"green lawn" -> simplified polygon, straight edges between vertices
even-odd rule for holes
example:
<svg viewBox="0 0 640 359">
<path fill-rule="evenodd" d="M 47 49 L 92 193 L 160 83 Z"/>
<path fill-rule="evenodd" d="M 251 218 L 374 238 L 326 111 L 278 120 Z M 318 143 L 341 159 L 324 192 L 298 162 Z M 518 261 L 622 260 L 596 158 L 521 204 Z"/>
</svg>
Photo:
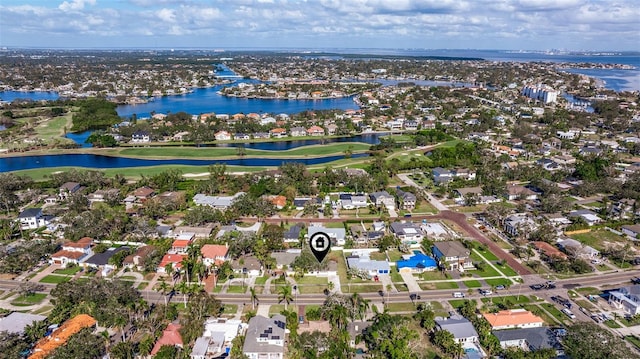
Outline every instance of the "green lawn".
<svg viewBox="0 0 640 359">
<path fill-rule="evenodd" d="M 574 290 L 585 296 L 592 295 L 600 296 L 598 295 L 600 295 L 602 291 L 596 288 L 592 287 L 581 287 Z"/>
<path fill-rule="evenodd" d="M 430 281 L 450 279 L 450 275 L 449 274 L 445 272 L 445 273 L 435 270 L 437 271 L 429 271 L 421 273 L 420 276 L 422 280 Z"/>
<path fill-rule="evenodd" d="M 469 288 L 479 288 L 483 285 L 477 280 L 467 280 L 463 282 L 465 286 L 466 286 Z"/>
<path fill-rule="evenodd" d="M 457 309 L 463 306 L 467 301 L 466 299 L 456 299 L 452 300 L 449 300 L 450 305 L 454 308 Z"/>
<path fill-rule="evenodd" d="M 502 266 L 498 265 L 495 266 L 505 275 L 510 277 L 515 276 L 519 275 L 518 274 L 517 272 L 507 265 Z"/>
<path fill-rule="evenodd" d="M 485 264 L 483 269 L 481 270 L 476 269 L 474 270 L 467 270 L 464 272 L 477 275 L 484 278 L 485 277 L 497 277 L 502 276 L 494 269 L 489 264 Z"/>
<path fill-rule="evenodd" d="M 223 314 L 236 314 L 238 307 L 238 305 L 234 304 L 224 304 L 223 307 Z M 250 305 L 249 306 L 250 308 Z"/>
<path fill-rule="evenodd" d="M 458 282 L 436 282 L 432 283 L 435 284 L 435 289 L 455 289 L 459 288 L 459 285 L 456 283 Z"/>
<path fill-rule="evenodd" d="M 343 293 L 373 293 L 381 291 L 379 290 L 384 290 L 382 284 L 358 284 L 346 285 L 341 283 L 341 289 Z"/>
<path fill-rule="evenodd" d="M 247 290 L 247 286 L 237 285 L 230 285 L 227 290 L 227 293 L 233 293 L 238 294 L 245 293 Z"/>
<path fill-rule="evenodd" d="M 322 293 L 328 284 L 328 278 L 310 276 L 306 276 L 297 280 L 296 281 L 298 285 L 298 290 L 303 294 L 313 294 Z"/>
<path fill-rule="evenodd" d="M 602 323 L 604 324 L 608 327 L 614 329 L 618 328 L 622 328 L 623 327 L 614 320 L 607 320 Z"/>
<path fill-rule="evenodd" d="M 128 148 L 116 150 L 122 156 L 135 157 L 146 158 L 144 157 L 183 158 L 214 158 L 237 157 L 239 149 L 232 147 L 145 147 L 143 148 Z M 289 150 L 279 151 L 256 150 L 252 149 L 245 149 L 245 158 L 265 156 L 268 157 L 312 157 L 344 154 L 344 152 L 350 148 L 353 153 L 362 152 L 368 150 L 370 145 L 358 142 L 351 143 L 335 143 L 319 145 L 304 146 Z"/>
<path fill-rule="evenodd" d="M 45 305 L 40 308 L 32 312 L 32 314 L 46 315 L 47 314 L 53 309 L 53 306 L 47 305 Z"/>
<path fill-rule="evenodd" d="M 543 319 L 547 325 L 555 325 L 562 322 L 559 322 L 553 317 L 549 315 L 545 312 L 537 305 L 533 304 L 525 304 L 521 306 L 523 307 L 523 308 L 528 310 L 537 315 Z"/>
<path fill-rule="evenodd" d="M 487 249 L 482 250 L 480 249 L 476 249 L 486 260 L 493 261 L 498 261 L 499 259 L 497 256 Z"/>
<path fill-rule="evenodd" d="M 500 285 L 509 286 L 513 285 L 513 282 L 510 280 L 506 278 L 496 278 L 494 279 L 486 279 L 487 284 L 491 286 L 498 286 Z"/>
<path fill-rule="evenodd" d="M 39 281 L 42 283 L 57 284 L 70 281 L 72 277 L 66 276 L 55 275 L 51 274 L 46 276 Z"/>
<path fill-rule="evenodd" d="M 586 233 L 570 235 L 570 237 L 577 240 L 598 250 L 602 251 L 611 244 L 616 243 L 624 244 L 627 240 L 623 237 L 604 229 L 599 229 L 597 230 Z"/>
<path fill-rule="evenodd" d="M 23 295 L 18 297 L 11 302 L 11 305 L 18 306 L 29 306 L 33 305 L 38 304 L 44 300 L 47 296 L 47 294 L 41 293 L 36 293 L 29 295 L 25 296 Z"/>
<path fill-rule="evenodd" d="M 507 301 L 516 304 L 525 304 L 530 303 L 531 299 L 526 295 L 511 295 L 509 296 L 499 296 L 491 297 L 490 300 L 495 304 L 499 304 L 499 303 Z"/>
<path fill-rule="evenodd" d="M 569 318 L 553 305 L 554 304 L 548 303 L 541 303 L 540 305 L 559 322 L 562 323 L 569 319 Z"/>
<path fill-rule="evenodd" d="M 271 305 L 269 309 L 269 315 L 271 316 L 276 314 L 280 314 L 285 308 L 284 304 L 277 304 L 275 305 Z M 290 310 L 291 310 L 293 306 L 293 302 L 292 304 L 288 305 L 287 309 Z"/>
<path fill-rule="evenodd" d="M 624 339 L 628 341 L 634 345 L 635 347 L 640 349 L 640 340 L 638 337 L 634 336 L 625 336 Z"/>
<path fill-rule="evenodd" d="M 72 267 L 61 269 L 57 269 L 53 272 L 54 274 L 67 275 L 75 275 L 79 270 L 80 272 L 81 268 L 77 266 L 72 266 Z"/>
<path fill-rule="evenodd" d="M 56 139 L 68 142 L 72 141 L 63 137 L 64 133 L 64 128 L 66 125 L 69 130 L 71 126 L 71 114 L 67 114 L 67 115 L 56 117 L 50 120 L 42 122 L 35 127 L 36 135 L 41 138 L 45 139 L 45 141 Z"/>
<path fill-rule="evenodd" d="M 407 302 L 405 303 L 390 303 L 386 304 L 386 307 L 389 312 L 414 312 L 416 311 L 416 307 L 411 302 Z"/>
</svg>

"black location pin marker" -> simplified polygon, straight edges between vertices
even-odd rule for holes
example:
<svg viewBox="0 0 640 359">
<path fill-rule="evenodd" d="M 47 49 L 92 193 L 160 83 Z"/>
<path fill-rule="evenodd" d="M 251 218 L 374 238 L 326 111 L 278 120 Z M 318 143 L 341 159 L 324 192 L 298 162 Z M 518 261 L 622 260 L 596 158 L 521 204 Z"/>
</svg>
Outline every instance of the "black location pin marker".
<svg viewBox="0 0 640 359">
<path fill-rule="evenodd" d="M 330 251 L 331 244 L 331 240 L 329 236 L 325 233 L 321 232 L 317 232 L 310 236 L 309 242 L 309 246 L 312 252 L 318 261 L 322 262 L 323 260 Z"/>
</svg>

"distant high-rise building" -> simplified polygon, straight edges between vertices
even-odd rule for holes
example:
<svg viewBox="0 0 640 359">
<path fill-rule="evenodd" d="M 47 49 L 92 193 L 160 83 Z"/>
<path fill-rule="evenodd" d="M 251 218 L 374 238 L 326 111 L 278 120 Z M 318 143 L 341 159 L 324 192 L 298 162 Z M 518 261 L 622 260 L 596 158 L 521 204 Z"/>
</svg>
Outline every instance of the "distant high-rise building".
<svg viewBox="0 0 640 359">
<path fill-rule="evenodd" d="M 557 101 L 558 92 L 552 88 L 546 85 L 540 84 L 535 85 L 525 85 L 521 91 L 521 94 L 528 97 L 533 99 L 538 100 L 546 104 L 549 103 L 553 103 Z"/>
</svg>

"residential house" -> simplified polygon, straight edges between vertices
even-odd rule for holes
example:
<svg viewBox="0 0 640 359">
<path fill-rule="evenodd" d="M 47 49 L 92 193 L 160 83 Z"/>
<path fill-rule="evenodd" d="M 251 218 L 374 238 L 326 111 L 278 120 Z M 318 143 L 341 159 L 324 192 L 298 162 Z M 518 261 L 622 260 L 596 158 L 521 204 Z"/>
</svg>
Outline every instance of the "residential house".
<svg viewBox="0 0 640 359">
<path fill-rule="evenodd" d="M 303 127 L 301 127 L 297 126 L 299 127 L 294 127 L 290 128 L 290 133 L 292 137 L 300 137 L 308 135 L 307 134 L 307 130 Z"/>
<path fill-rule="evenodd" d="M 295 225 L 291 227 L 287 230 L 284 233 L 284 242 L 287 243 L 296 243 L 300 242 L 301 233 L 303 228 L 303 224 L 295 224 Z"/>
<path fill-rule="evenodd" d="M 210 237 L 213 232 L 215 225 L 211 223 L 203 226 L 179 226 L 170 232 L 173 236 L 185 233 L 193 233 L 196 239 L 206 239 Z"/>
<path fill-rule="evenodd" d="M 168 254 L 170 253 L 164 255 L 157 267 L 157 273 L 162 273 L 171 275 L 172 273 L 166 271 L 166 270 L 170 264 L 172 271 L 180 270 L 182 265 L 182 261 L 187 257 L 185 254 Z"/>
<path fill-rule="evenodd" d="M 458 168 L 453 171 L 453 175 L 457 178 L 459 178 L 467 181 L 471 181 L 475 180 L 477 175 L 475 171 L 464 168 Z"/>
<path fill-rule="evenodd" d="M 231 134 L 229 132 L 225 131 L 220 131 L 216 133 L 215 132 L 214 136 L 217 141 L 222 141 L 231 140 L 232 138 Z"/>
<path fill-rule="evenodd" d="M 636 224 L 632 225 L 623 225 L 622 228 L 622 232 L 627 235 L 635 239 L 638 239 L 638 235 L 640 234 L 640 224 Z"/>
<path fill-rule="evenodd" d="M 59 265 L 63 268 L 70 264 L 79 264 L 93 254 L 91 247 L 93 243 L 92 239 L 88 237 L 84 237 L 76 242 L 71 241 L 64 243 L 61 250 L 51 255 L 50 263 Z"/>
<path fill-rule="evenodd" d="M 406 120 L 403 125 L 405 130 L 410 131 L 416 131 L 418 128 L 419 123 L 415 120 Z"/>
<path fill-rule="evenodd" d="M 596 213 L 590 210 L 582 209 L 581 210 L 577 210 L 571 211 L 568 215 L 568 217 L 573 218 L 580 217 L 584 219 L 586 223 L 590 226 L 592 226 L 601 222 L 602 220 Z"/>
<path fill-rule="evenodd" d="M 271 196 L 267 197 L 270 202 L 279 210 L 282 210 L 286 205 L 287 200 L 285 196 L 279 195 L 275 195 L 277 196 Z"/>
<path fill-rule="evenodd" d="M 449 332 L 453 335 L 455 341 L 464 345 L 478 342 L 478 334 L 471 322 L 467 319 L 457 314 L 455 314 L 447 318 L 437 317 L 435 318 L 436 326 L 436 330 L 445 330 Z"/>
<path fill-rule="evenodd" d="M 29 359 L 45 359 L 58 348 L 64 346 L 72 336 L 86 328 L 95 328 L 97 321 L 92 317 L 85 314 L 79 314 L 66 321 L 60 326 L 51 332 L 51 334 L 37 341 L 28 358 Z"/>
<path fill-rule="evenodd" d="M 493 330 L 497 330 L 521 328 L 527 328 L 542 327 L 544 324 L 544 320 L 538 316 L 525 309 L 513 309 L 511 310 L 504 310 L 494 313 L 484 313 L 483 315 L 491 326 Z"/>
<path fill-rule="evenodd" d="M 378 207 L 384 206 L 387 208 L 394 209 L 395 207 L 395 198 L 386 191 L 379 191 L 381 192 L 376 192 L 372 193 L 369 195 L 371 202 L 372 202 Z"/>
<path fill-rule="evenodd" d="M 390 227 L 391 232 L 403 243 L 412 244 L 417 244 L 421 243 L 424 237 L 424 233 L 418 225 L 411 222 L 392 222 Z"/>
<path fill-rule="evenodd" d="M 237 140 L 248 140 L 250 139 L 250 135 L 249 134 L 241 133 L 235 133 L 234 135 L 233 133 L 233 138 Z"/>
<path fill-rule="evenodd" d="M 366 329 L 374 323 L 371 321 L 356 321 L 350 322 L 347 326 L 347 332 L 349 333 L 350 341 L 349 345 L 353 348 L 359 349 L 366 350 L 364 343 L 359 343 Z"/>
<path fill-rule="evenodd" d="M 83 262 L 83 266 L 90 267 L 102 270 L 103 277 L 108 275 L 112 271 L 117 268 L 115 264 L 110 263 L 110 259 L 119 252 L 131 250 L 126 246 L 121 247 L 113 248 L 109 248 L 105 251 L 100 253 L 95 253 Z"/>
<path fill-rule="evenodd" d="M 339 127 L 334 124 L 330 124 L 326 126 L 327 132 L 328 135 L 331 136 L 336 134 Z"/>
<path fill-rule="evenodd" d="M 440 242 L 436 242 L 431 249 L 437 261 L 444 263 L 442 264 L 449 270 L 456 270 L 462 271 L 465 269 L 473 268 L 473 264 L 470 259 L 470 251 L 461 243 L 457 241 L 444 241 Z"/>
<path fill-rule="evenodd" d="M 18 334 L 23 335 L 26 327 L 31 325 L 37 322 L 41 322 L 47 318 L 46 316 L 26 313 L 18 312 L 12 312 L 12 313 L 0 319 L 0 332 L 6 332 L 10 334 Z"/>
<path fill-rule="evenodd" d="M 183 232 L 175 234 L 175 238 L 170 249 L 169 249 L 168 253 L 173 254 L 186 254 L 188 248 L 192 243 L 195 238 L 195 233 L 191 232 Z"/>
<path fill-rule="evenodd" d="M 396 266 L 399 272 L 420 273 L 427 271 L 432 271 L 437 269 L 437 263 L 432 257 L 428 256 L 423 253 L 419 251 L 414 251 L 414 255 L 403 255 L 402 257 L 403 259 L 396 262 Z"/>
<path fill-rule="evenodd" d="M 537 229 L 537 223 L 526 213 L 517 213 L 509 216 L 504 220 L 503 224 L 505 232 L 514 237 L 522 234 L 526 237 L 531 233 Z"/>
<path fill-rule="evenodd" d="M 570 238 L 563 238 L 557 241 L 559 247 L 574 258 L 579 258 L 591 261 L 592 260 L 596 260 L 600 256 L 600 252 L 594 248 L 590 246 L 584 244 L 574 239 Z"/>
<path fill-rule="evenodd" d="M 59 191 L 58 197 L 63 201 L 67 199 L 70 195 L 75 193 L 79 191 L 81 187 L 80 183 L 74 182 L 67 182 L 60 186 Z"/>
<path fill-rule="evenodd" d="M 50 223 L 49 218 L 43 215 L 41 208 L 27 208 L 18 215 L 18 220 L 20 224 L 20 229 L 22 230 L 35 229 L 46 226 Z"/>
<path fill-rule="evenodd" d="M 242 352 L 251 359 L 284 359 L 285 341 L 287 332 L 286 325 L 286 317 L 280 314 L 276 314 L 270 318 L 265 317 L 261 315 L 257 315 L 249 320 Z"/>
<path fill-rule="evenodd" d="M 453 180 L 454 174 L 450 171 L 446 169 L 439 167 L 437 167 L 432 169 L 433 180 L 436 185 L 445 184 Z"/>
<path fill-rule="evenodd" d="M 364 208 L 368 206 L 367 196 L 362 194 L 354 194 L 344 193 L 339 195 L 339 203 L 342 209 L 349 210 L 360 208 Z"/>
<path fill-rule="evenodd" d="M 202 336 L 196 339 L 191 354 L 191 359 L 206 359 L 224 357 L 230 352 L 232 345 L 232 341 L 239 335 L 244 333 L 246 325 L 239 320 L 222 318 L 208 318 L 204 325 L 204 330 Z"/>
<path fill-rule="evenodd" d="M 198 206 L 208 206 L 220 210 L 225 210 L 231 206 L 239 196 L 244 195 L 244 192 L 239 192 L 231 196 L 211 196 L 199 193 L 194 196 L 193 199 L 194 203 Z"/>
<path fill-rule="evenodd" d="M 286 129 L 282 128 L 275 128 L 269 131 L 272 138 L 280 138 L 287 137 L 287 133 Z"/>
<path fill-rule="evenodd" d="M 316 126 L 312 126 L 308 129 L 307 130 L 307 134 L 310 136 L 323 136 L 325 135 L 325 131 L 322 127 Z"/>
<path fill-rule="evenodd" d="M 456 196 L 455 200 L 457 204 L 463 205 L 469 196 L 478 200 L 482 194 L 482 187 L 466 187 L 462 188 L 453 189 Z"/>
<path fill-rule="evenodd" d="M 508 200 L 517 200 L 521 199 L 528 200 L 536 200 L 538 197 L 536 193 L 530 189 L 520 185 L 514 184 L 509 184 L 506 189 L 505 196 Z"/>
<path fill-rule="evenodd" d="M 406 192 L 400 189 L 397 189 L 396 192 L 398 196 L 399 202 L 399 208 L 406 210 L 413 210 L 415 207 L 417 202 L 417 198 L 415 194 L 408 192 Z"/>
<path fill-rule="evenodd" d="M 535 327 L 533 328 L 529 328 L 506 330 L 495 331 L 491 334 L 495 335 L 498 339 L 502 348 L 517 347 L 527 351 L 536 351 L 544 349 L 557 348 L 559 347 L 557 336 L 549 327 Z"/>
<path fill-rule="evenodd" d="M 151 142 L 151 138 L 149 133 L 145 131 L 136 131 L 132 134 L 131 141 L 133 143 L 147 143 Z"/>
<path fill-rule="evenodd" d="M 562 252 L 557 248 L 546 242 L 539 241 L 535 241 L 531 244 L 544 256 L 554 259 L 561 259 L 565 260 L 568 258 L 566 254 Z"/>
<path fill-rule="evenodd" d="M 156 342 L 150 353 L 153 356 L 155 356 L 161 348 L 163 346 L 173 346 L 181 348 L 183 347 L 183 340 L 179 331 L 181 328 L 180 324 L 169 323 L 158 340 Z"/>
<path fill-rule="evenodd" d="M 624 311 L 628 315 L 632 316 L 640 314 L 640 285 L 632 285 L 630 286 L 622 287 L 617 290 L 611 291 L 609 292 L 608 303 L 613 306 Z"/>
<path fill-rule="evenodd" d="M 104 202 L 111 198 L 117 198 L 119 191 L 118 189 L 109 189 L 105 190 L 97 190 L 86 197 L 91 205 L 96 202 Z"/>
<path fill-rule="evenodd" d="M 270 137 L 270 133 L 268 132 L 256 132 L 252 134 L 252 135 L 254 139 L 269 139 Z"/>
<path fill-rule="evenodd" d="M 328 228 L 320 226 L 315 226 L 311 225 L 308 229 L 307 237 L 310 238 L 316 233 L 321 232 L 327 234 L 331 239 L 333 244 L 340 246 L 343 246 L 346 242 L 346 230 L 343 228 Z"/>
<path fill-rule="evenodd" d="M 137 248 L 135 252 L 124 258 L 123 262 L 123 266 L 131 269 L 135 269 L 141 271 L 145 269 L 145 263 L 148 257 L 155 253 L 158 249 L 154 246 L 150 245 L 146 245 Z"/>
<path fill-rule="evenodd" d="M 262 270 L 262 266 L 258 260 L 258 259 L 251 255 L 249 255 L 240 258 L 231 262 L 231 266 L 235 273 L 252 277 L 256 277 L 261 275 Z"/>
<path fill-rule="evenodd" d="M 269 255 L 276 260 L 276 267 L 281 270 L 284 269 L 290 269 L 291 264 L 295 261 L 295 259 L 299 257 L 301 253 L 301 249 L 288 249 L 285 251 L 279 251 L 273 252 Z M 294 274 L 296 273 L 291 273 Z"/>
<path fill-rule="evenodd" d="M 383 274 L 390 274 L 390 269 L 389 262 L 376 260 L 371 260 L 367 252 L 360 254 L 353 254 L 347 257 L 347 263 L 349 268 L 354 269 L 365 272 L 372 276 Z"/>
<path fill-rule="evenodd" d="M 145 186 L 146 187 L 141 187 L 133 191 L 132 195 L 134 196 L 136 201 L 143 203 L 147 200 L 153 197 L 156 193 L 157 192 L 153 189 Z"/>
<path fill-rule="evenodd" d="M 204 265 L 210 267 L 213 265 L 219 266 L 220 265 L 227 260 L 228 250 L 229 250 L 228 245 L 205 244 L 200 249 Z"/>
</svg>

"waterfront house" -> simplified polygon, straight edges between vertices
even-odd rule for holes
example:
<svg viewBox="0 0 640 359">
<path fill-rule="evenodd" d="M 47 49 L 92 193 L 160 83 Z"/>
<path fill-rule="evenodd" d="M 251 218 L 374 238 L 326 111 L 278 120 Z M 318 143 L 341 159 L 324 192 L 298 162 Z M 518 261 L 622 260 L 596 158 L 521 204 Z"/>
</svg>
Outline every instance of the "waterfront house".
<svg viewBox="0 0 640 359">
<path fill-rule="evenodd" d="M 232 138 L 230 133 L 226 131 L 220 131 L 216 133 L 215 132 L 214 136 L 217 141 L 220 141 L 231 140 L 231 137 Z"/>
<path fill-rule="evenodd" d="M 156 193 L 157 192 L 153 189 L 145 186 L 146 187 L 141 187 L 135 190 L 132 194 L 137 202 L 143 203 L 147 200 L 153 197 Z"/>
<path fill-rule="evenodd" d="M 149 133 L 145 131 L 137 131 L 132 134 L 131 141 L 133 143 L 147 143 L 151 142 L 151 138 Z"/>
<path fill-rule="evenodd" d="M 234 139 L 239 140 L 248 140 L 250 139 L 250 135 L 249 134 L 241 133 L 235 133 L 233 136 Z"/>
<path fill-rule="evenodd" d="M 290 133 L 292 137 L 300 137 L 308 135 L 307 134 L 307 130 L 303 127 L 299 127 L 299 126 L 297 127 L 293 127 L 290 129 Z"/>
<path fill-rule="evenodd" d="M 307 134 L 310 136 L 323 136 L 325 135 L 325 131 L 322 127 L 316 126 L 311 126 L 311 127 L 307 129 Z"/>
<path fill-rule="evenodd" d="M 287 133 L 286 129 L 282 128 L 275 128 L 271 130 L 270 129 L 270 133 L 271 137 L 276 138 L 280 138 L 287 137 Z"/>
<path fill-rule="evenodd" d="M 254 139 L 269 139 L 270 137 L 270 133 L 268 132 L 255 132 L 257 133 L 253 133 L 253 135 L 252 135 Z"/>
</svg>

